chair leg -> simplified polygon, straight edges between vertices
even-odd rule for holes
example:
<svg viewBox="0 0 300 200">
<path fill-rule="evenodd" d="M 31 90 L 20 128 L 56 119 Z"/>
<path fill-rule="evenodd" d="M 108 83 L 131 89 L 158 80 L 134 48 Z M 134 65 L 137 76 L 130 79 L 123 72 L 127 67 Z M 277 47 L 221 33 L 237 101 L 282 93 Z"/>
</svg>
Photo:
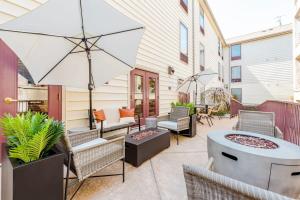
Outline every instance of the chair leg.
<svg viewBox="0 0 300 200">
<path fill-rule="evenodd" d="M 122 171 L 123 181 L 124 184 L 125 180 L 125 158 L 122 159 L 123 164 L 122 162 L 123 168 L 123 173 Z"/>
<path fill-rule="evenodd" d="M 128 135 L 130 131 L 130 127 L 128 125 L 127 130 L 127 135 Z"/>
<path fill-rule="evenodd" d="M 67 171 L 65 184 L 64 199 L 65 200 L 67 199 L 68 182 L 69 182 L 69 176 L 71 161 L 71 157 L 72 153 L 70 151 L 68 154 L 68 162 Z"/>
<path fill-rule="evenodd" d="M 177 131 L 177 145 L 179 145 L 179 131 Z"/>
<path fill-rule="evenodd" d="M 208 123 L 208 124 L 211 128 L 211 125 L 207 116 L 206 119 Z"/>
<path fill-rule="evenodd" d="M 198 121 L 198 122 L 203 125 L 205 124 L 201 121 L 203 117 L 200 115 Z"/>
<path fill-rule="evenodd" d="M 138 115 L 138 126 L 140 132 L 141 130 L 141 124 L 140 115 Z"/>
<path fill-rule="evenodd" d="M 71 198 L 69 199 L 72 200 L 73 199 L 81 188 L 85 181 L 84 179 L 80 184 L 79 186 L 73 194 Z"/>
<path fill-rule="evenodd" d="M 210 120 L 212 125 L 214 125 L 211 117 L 209 118 Z"/>
<path fill-rule="evenodd" d="M 101 121 L 100 135 L 101 138 L 103 138 L 103 131 L 104 133 L 103 128 L 104 128 L 103 125 L 103 121 Z"/>
</svg>

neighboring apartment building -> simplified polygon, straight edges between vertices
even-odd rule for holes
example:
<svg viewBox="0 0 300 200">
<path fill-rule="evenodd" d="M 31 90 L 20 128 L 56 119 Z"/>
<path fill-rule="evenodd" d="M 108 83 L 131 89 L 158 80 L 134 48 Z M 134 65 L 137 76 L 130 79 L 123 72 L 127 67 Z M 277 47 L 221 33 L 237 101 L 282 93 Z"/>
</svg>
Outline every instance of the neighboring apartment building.
<svg viewBox="0 0 300 200">
<path fill-rule="evenodd" d="M 228 56 L 225 63 L 229 65 L 226 72 L 228 78 L 225 82 L 227 87 L 231 90 L 231 94 L 240 101 L 245 104 L 260 104 L 267 100 L 293 100 L 293 86 L 292 82 L 293 76 L 293 64 L 292 25 L 285 25 L 249 34 L 227 40 L 228 49 L 225 50 Z"/>
<path fill-rule="evenodd" d="M 294 75 L 294 100 L 299 102 L 300 100 L 300 1 L 298 0 L 296 0 L 295 3 L 295 7 L 294 20 L 293 27 L 294 31 L 293 38 L 294 39 L 293 46 L 294 52 L 293 57 L 293 61 L 294 71 L 293 69 Z"/>
<path fill-rule="evenodd" d="M 136 1 L 130 0 L 107 0 L 108 3 L 125 14 L 143 24 L 146 28 L 139 49 L 136 64 L 136 69 L 130 73 L 122 75 L 110 81 L 102 87 L 96 89 L 94 93 L 94 107 L 98 109 L 105 107 L 120 107 L 124 106 L 133 107 L 145 117 L 150 116 L 162 115 L 168 113 L 172 102 L 178 100 L 178 93 L 176 89 L 180 81 L 193 74 L 205 69 L 209 68 L 219 72 L 219 80 L 224 81 L 224 63 L 223 48 L 226 44 L 221 32 L 207 3 L 206 0 L 140 0 Z M 63 88 L 62 108 L 62 118 L 66 123 L 67 128 L 87 126 L 88 120 L 88 94 L 87 90 L 81 90 L 73 88 Z M 20 1 L 11 0 L 0 2 L 0 24 L 23 14 L 37 7 L 42 3 L 47 2 L 44 0 L 34 0 Z"/>
</svg>

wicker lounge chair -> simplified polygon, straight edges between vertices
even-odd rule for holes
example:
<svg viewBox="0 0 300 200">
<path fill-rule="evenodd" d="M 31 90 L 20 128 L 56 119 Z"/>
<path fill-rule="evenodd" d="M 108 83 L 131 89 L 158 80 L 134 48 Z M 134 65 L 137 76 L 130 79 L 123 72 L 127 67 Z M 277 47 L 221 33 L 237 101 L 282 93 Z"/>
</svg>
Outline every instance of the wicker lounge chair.
<svg viewBox="0 0 300 200">
<path fill-rule="evenodd" d="M 119 107 L 110 107 L 108 108 L 104 108 L 102 109 L 104 112 L 107 118 L 105 126 L 103 121 L 100 121 L 99 123 L 95 120 L 95 116 L 93 114 L 93 120 L 95 128 L 100 130 L 100 137 L 102 138 L 106 138 L 120 136 L 125 136 L 125 135 L 130 133 L 130 128 L 137 126 L 140 132 L 141 128 L 140 117 L 139 115 L 134 115 L 137 120 L 137 122 L 120 122 L 120 120 Z M 96 109 L 92 110 L 96 112 Z M 125 108 L 127 107 L 122 107 Z"/>
<path fill-rule="evenodd" d="M 240 110 L 239 112 L 239 116 L 238 121 L 236 125 L 233 129 L 237 130 L 254 132 L 278 138 L 283 138 L 283 134 L 279 128 L 275 125 L 275 113 L 271 112 L 250 111 L 244 110 Z"/>
<path fill-rule="evenodd" d="M 189 129 L 190 118 L 189 115 L 189 109 L 185 107 L 173 107 L 170 114 L 166 116 L 162 116 L 158 118 L 158 127 L 168 129 L 177 133 L 177 138 L 176 136 L 177 142 L 177 146 L 179 143 L 179 137 L 180 131 L 187 130 Z"/>
<path fill-rule="evenodd" d="M 273 192 L 262 189 L 227 177 L 216 173 L 211 171 L 210 170 L 212 163 L 211 160 L 206 169 L 201 167 L 197 168 L 193 167 L 184 165 L 183 168 L 187 191 L 188 199 L 191 200 L 292 200 L 292 199 L 278 194 Z"/>
<path fill-rule="evenodd" d="M 125 151 L 125 137 L 120 137 L 108 140 L 106 139 L 100 138 L 100 130 L 91 130 L 89 131 L 81 132 L 69 134 L 70 133 L 65 134 L 62 142 L 64 150 L 68 156 L 66 156 L 66 162 L 68 167 L 67 172 L 65 194 L 65 199 L 68 186 L 69 174 L 70 169 L 77 177 L 77 178 L 81 183 L 80 187 L 77 190 L 73 195 L 74 196 L 84 182 L 84 180 L 90 177 L 92 178 L 97 177 L 107 176 L 109 175 L 95 176 L 91 176 L 94 174 L 104 168 L 120 160 L 124 161 L 123 162 L 123 168 L 122 173 L 118 174 L 111 174 L 108 176 L 117 175 L 123 175 L 123 183 L 125 180 L 125 167 L 124 163 Z"/>
</svg>

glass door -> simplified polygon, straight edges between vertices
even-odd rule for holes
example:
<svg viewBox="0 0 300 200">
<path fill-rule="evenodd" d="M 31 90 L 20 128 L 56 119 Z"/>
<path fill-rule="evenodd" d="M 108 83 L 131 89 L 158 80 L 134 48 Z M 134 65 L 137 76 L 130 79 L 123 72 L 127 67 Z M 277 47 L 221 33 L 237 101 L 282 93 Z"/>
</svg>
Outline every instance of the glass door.
<svg viewBox="0 0 300 200">
<path fill-rule="evenodd" d="M 147 116 L 157 116 L 158 114 L 158 90 L 157 92 L 158 86 L 158 75 L 153 73 L 149 73 L 149 71 L 146 75 L 146 79 L 147 83 L 146 87 L 147 87 L 147 108 Z"/>
<path fill-rule="evenodd" d="M 144 123 L 144 119 L 147 117 L 152 116 L 158 116 L 158 104 L 159 100 L 158 96 L 159 92 L 158 89 L 159 83 L 158 74 L 142 70 L 136 69 L 131 72 L 131 107 L 136 109 L 135 110 L 135 114 L 139 114 L 140 115 L 142 124 Z"/>
</svg>

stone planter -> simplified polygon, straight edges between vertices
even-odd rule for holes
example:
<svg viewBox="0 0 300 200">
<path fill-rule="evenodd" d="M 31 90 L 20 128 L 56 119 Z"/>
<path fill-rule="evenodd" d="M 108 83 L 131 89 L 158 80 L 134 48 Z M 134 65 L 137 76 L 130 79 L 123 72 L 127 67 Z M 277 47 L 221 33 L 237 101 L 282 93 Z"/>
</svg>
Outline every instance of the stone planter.
<svg viewBox="0 0 300 200">
<path fill-rule="evenodd" d="M 2 171 L 1 183 L 2 187 L 1 199 L 6 200 L 24 200 L 28 199 L 33 200 L 63 200 L 63 171 L 64 155 L 60 152 L 56 150 L 53 150 L 48 157 L 26 164 L 20 164 L 17 160 L 8 158 L 7 149 L 3 147 L 2 149 L 3 154 Z"/>
</svg>

